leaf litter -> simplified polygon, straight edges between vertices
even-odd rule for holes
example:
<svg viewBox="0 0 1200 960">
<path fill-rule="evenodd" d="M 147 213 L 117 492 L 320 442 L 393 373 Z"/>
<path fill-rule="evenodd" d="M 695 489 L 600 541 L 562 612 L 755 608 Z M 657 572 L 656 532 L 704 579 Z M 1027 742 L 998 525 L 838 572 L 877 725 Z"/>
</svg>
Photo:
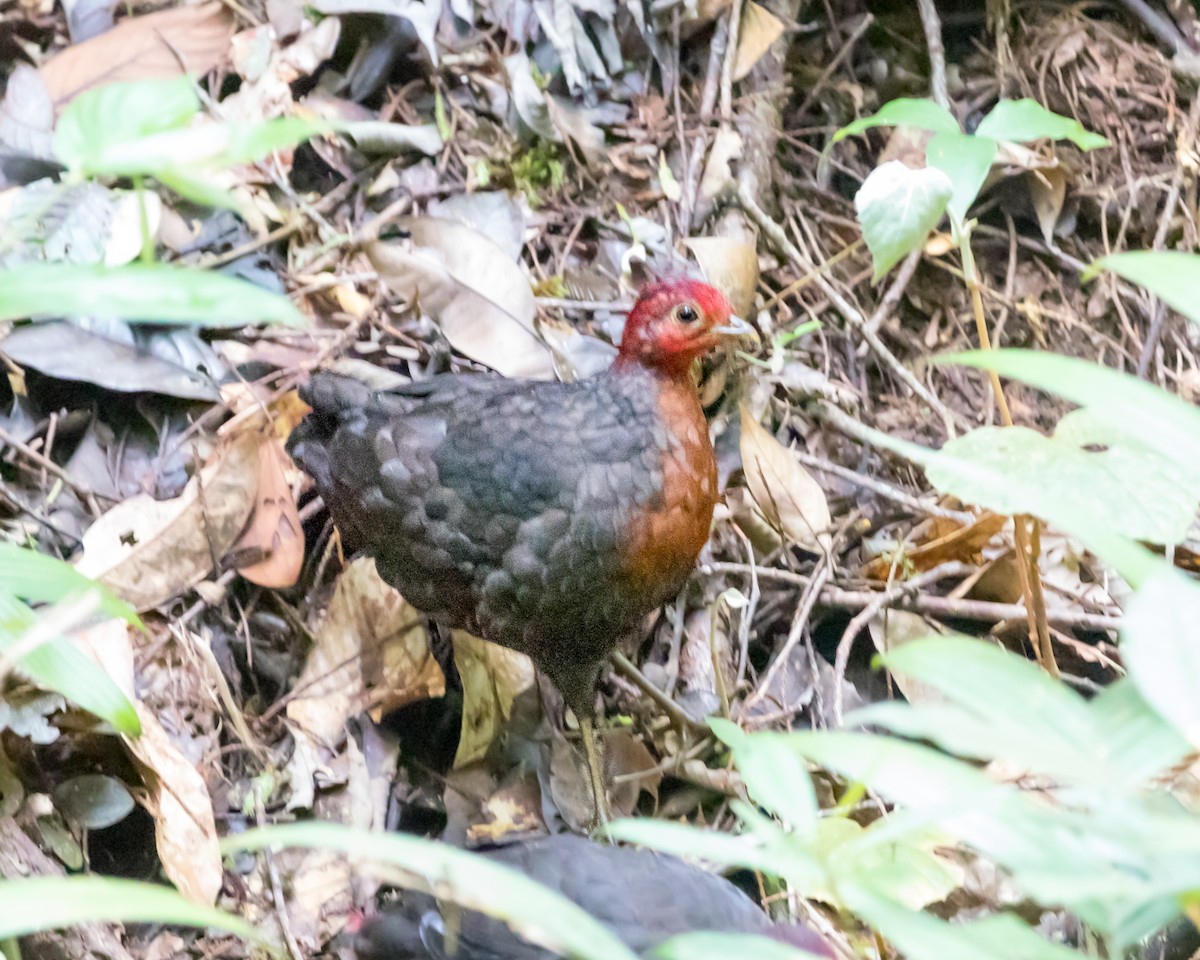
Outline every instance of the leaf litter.
<svg viewBox="0 0 1200 960">
<path fill-rule="evenodd" d="M 588 375 L 610 361 L 634 260 L 707 276 L 763 334 L 763 350 L 717 360 L 701 372 L 726 494 L 698 573 L 674 606 L 645 625 L 633 658 L 649 682 L 690 709 L 721 712 L 723 699 L 750 728 L 835 726 L 843 707 L 898 695 L 868 668 L 871 654 L 950 623 L 1018 649 L 1023 643 L 1011 523 L 937 496 L 911 466 L 836 429 L 813 411 L 813 397 L 835 404 L 856 421 L 939 446 L 952 439 L 879 352 L 880 341 L 966 421 L 988 423 L 983 379 L 926 361 L 970 345 L 962 296 L 948 280 L 953 244 L 932 242 L 900 288 L 876 284 L 854 220 L 854 189 L 887 159 L 885 191 L 946 188 L 918 163 L 924 142 L 904 130 L 828 145 L 828 134 L 890 98 L 871 77 L 890 69 L 908 96 L 926 92 L 906 54 L 926 42 L 913 23 L 867 32 L 847 2 L 790 11 L 772 4 L 703 3 L 664 11 L 637 3 L 387 4 L 326 0 L 306 10 L 269 2 L 259 23 L 216 3 L 140 10 L 87 40 L 71 44 L 65 19 L 24 6 L 0 10 L 0 25 L 24 38 L 0 108 L 0 263 L 128 264 L 142 255 L 144 224 L 165 260 L 226 270 L 288 293 L 309 328 L 235 328 L 214 336 L 110 316 L 0 324 L 0 529 L 5 539 L 67 558 L 146 614 L 146 635 L 110 620 L 71 633 L 134 698 L 144 731 L 111 777 L 151 815 L 151 858 L 186 896 L 279 923 L 302 957 L 327 955 L 375 893 L 336 856 L 282 856 L 292 916 L 271 905 L 271 877 L 231 873 L 215 839 L 281 809 L 360 825 L 439 824 L 464 841 L 490 842 L 586 820 L 587 786 L 553 700 L 523 658 L 464 635 L 443 635 L 345 546 L 281 446 L 302 411 L 294 389 L 312 369 L 334 364 L 402 383 L 453 369 L 544 379 Z M 1009 342 L 1135 365 L 1153 318 L 1128 290 L 1082 291 L 1063 267 L 1119 249 L 1150 248 L 1159 232 L 1194 246 L 1195 225 L 1171 205 L 1170 181 L 1185 170 L 1188 131 L 1176 123 L 1190 98 L 1137 21 L 1026 9 L 1003 36 L 1006 55 L 986 64 L 949 32 L 948 51 L 964 84 L 1007 85 L 1124 147 L 1104 154 L 1001 143 L 975 214 L 986 301 Z M 52 126 L 73 98 L 120 80 L 179 78 L 186 64 L 205 106 L 185 133 L 205 156 L 225 142 L 220 124 L 321 117 L 330 125 L 308 142 L 214 172 L 207 186 L 234 200 L 235 214 L 197 203 L 196 183 L 60 179 Z M 724 800 L 738 788 L 714 748 L 615 672 L 601 684 L 616 810 L 727 823 Z M 1047 530 L 1039 555 L 1064 665 L 1096 684 L 1117 675 L 1110 624 L 1124 606 L 1125 586 L 1069 539 Z M 1113 465 L 1105 506 L 1118 513 L 1141 475 L 1137 439 L 1073 415 L 1048 439 L 1062 412 L 1011 386 L 1012 406 L 1037 451 L 1065 446 Z M 23 689 L 5 697 L 2 724 L 24 754 L 52 762 L 51 747 L 99 760 L 94 731 L 63 700 Z M 1139 536 L 1184 539 L 1196 500 L 1187 474 L 1165 482 L 1156 512 L 1133 516 Z M 1152 380 L 1195 380 L 1195 340 L 1171 327 L 1147 359 Z M 810 262 L 736 224 L 736 198 L 748 190 Z M 752 178 L 764 105 L 780 135 L 767 183 Z M 912 898 L 926 904 L 969 882 L 941 862 Z M 906 225 L 881 217 L 865 225 L 887 238 Z M 65 861 L 81 851 L 67 831 L 55 844 Z M 1059 495 L 1090 495 L 1066 474 Z M 920 701 L 927 692 L 903 682 L 898 693 Z M 849 643 L 847 669 L 834 668 L 841 642 Z"/>
</svg>

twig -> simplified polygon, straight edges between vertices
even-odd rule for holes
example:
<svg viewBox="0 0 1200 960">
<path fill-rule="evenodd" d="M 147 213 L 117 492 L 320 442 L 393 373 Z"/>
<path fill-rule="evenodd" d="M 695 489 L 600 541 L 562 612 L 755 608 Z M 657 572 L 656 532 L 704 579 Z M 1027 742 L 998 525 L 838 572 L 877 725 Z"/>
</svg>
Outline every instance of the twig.
<svg viewBox="0 0 1200 960">
<path fill-rule="evenodd" d="M 40 467 L 64 482 L 92 509 L 94 515 L 99 516 L 101 512 L 97 502 L 97 495 L 73 479 L 67 471 L 39 452 L 18 439 L 2 427 L 0 427 L 0 444 L 9 446 Z"/>
<path fill-rule="evenodd" d="M 710 52 L 705 83 L 702 91 L 699 113 L 700 120 L 710 117 L 715 107 L 719 90 L 721 70 L 728 39 L 728 20 L 722 19 L 717 24 L 710 45 Z M 686 188 L 681 202 L 686 205 L 681 210 L 681 232 L 691 233 L 691 222 L 696 206 L 696 198 L 703 167 L 702 162 L 707 143 L 706 135 L 702 130 L 692 145 L 686 169 Z"/>
<path fill-rule="evenodd" d="M 901 299 L 923 256 L 923 249 L 917 247 L 902 262 L 887 290 L 866 324 L 866 329 L 873 334 L 877 333 L 881 325 L 893 312 Z"/>
<path fill-rule="evenodd" d="M 940 20 L 933 0 L 916 0 L 926 39 L 927 50 L 930 61 L 930 91 L 932 99 L 949 111 L 950 105 L 945 60 L 945 52 L 942 37 Z"/>
<path fill-rule="evenodd" d="M 838 51 L 811 86 L 794 115 L 798 117 L 803 117 L 829 79 L 853 50 L 857 43 L 865 33 L 875 22 L 875 16 L 869 12 L 862 17 L 858 25 L 842 44 Z"/>
<path fill-rule="evenodd" d="M 834 698 L 833 711 L 836 724 L 839 728 L 843 726 L 843 681 L 854 641 L 863 628 L 882 610 L 907 595 L 913 595 L 926 586 L 933 584 L 946 577 L 968 575 L 972 570 L 966 565 L 956 560 L 939 565 L 912 578 L 897 584 L 878 594 L 853 617 L 843 632 L 836 649 L 834 668 Z"/>
<path fill-rule="evenodd" d="M 832 284 L 818 274 L 815 282 L 841 315 L 871 346 L 879 358 L 896 376 L 941 417 L 950 436 L 956 435 L 956 426 L 968 430 L 970 425 L 962 418 L 948 408 L 895 357 L 878 336 L 867 328 L 867 322 L 860 312 L 841 295 Z M 815 265 L 791 241 L 781 227 L 768 216 L 744 187 L 739 187 L 738 200 L 742 208 L 775 246 L 805 272 L 815 272 Z"/>
<path fill-rule="evenodd" d="M 1156 38 L 1169 47 L 1177 55 L 1194 55 L 1197 51 L 1193 48 L 1171 20 L 1152 8 L 1143 0 L 1121 0 L 1124 5 Z"/>
<path fill-rule="evenodd" d="M 952 510 L 928 503 L 884 481 L 861 474 L 823 458 L 817 457 L 799 450 L 791 450 L 792 454 L 804 465 L 838 477 L 890 500 L 908 507 L 914 511 L 924 515 L 934 516 L 966 524 L 974 523 L 977 518 L 969 512 Z"/>
<path fill-rule="evenodd" d="M 611 659 L 614 667 L 620 675 L 630 680 L 661 709 L 663 710 L 680 729 L 700 733 L 708 733 L 707 725 L 691 717 L 674 701 L 651 683 L 628 657 L 619 651 L 612 654 Z"/>
<path fill-rule="evenodd" d="M 896 597 L 888 603 L 888 607 L 941 617 L 995 624 L 1010 621 L 1024 621 L 1027 611 L 1023 605 L 926 595 Z M 1122 617 L 1051 608 L 1047 610 L 1047 621 L 1060 628 L 1096 631 L 1116 631 L 1121 627 Z M 819 603 L 828 607 L 856 610 L 874 602 L 880 592 L 871 590 L 854 591 L 827 586 L 820 591 Z M 760 581 L 775 581 L 806 588 L 812 578 L 790 571 L 759 566 L 756 570 Z M 744 564 L 733 562 L 713 562 L 702 566 L 702 572 L 750 576 L 750 568 Z"/>
<path fill-rule="evenodd" d="M 1181 189 L 1185 173 L 1183 159 L 1178 162 L 1163 208 L 1152 246 L 1152 250 L 1161 250 L 1163 246 L 1181 194 Z M 1166 315 L 1166 304 L 1155 297 L 1156 301 L 1149 329 L 1137 364 L 1136 375 L 1143 380 L 1148 377 L 1149 368 L 1160 339 Z M 1177 150 L 1177 155 L 1181 157 L 1190 155 L 1195 146 L 1198 128 L 1200 124 L 1200 95 L 1194 94 L 1188 121 L 1186 144 L 1183 150 Z"/>
<path fill-rule="evenodd" d="M 732 101 L 732 78 L 734 62 L 736 58 L 739 41 L 742 12 L 742 0 L 732 0 L 728 17 L 727 43 L 722 64 L 720 83 L 720 114 L 723 124 L 731 123 L 733 118 Z"/>
</svg>

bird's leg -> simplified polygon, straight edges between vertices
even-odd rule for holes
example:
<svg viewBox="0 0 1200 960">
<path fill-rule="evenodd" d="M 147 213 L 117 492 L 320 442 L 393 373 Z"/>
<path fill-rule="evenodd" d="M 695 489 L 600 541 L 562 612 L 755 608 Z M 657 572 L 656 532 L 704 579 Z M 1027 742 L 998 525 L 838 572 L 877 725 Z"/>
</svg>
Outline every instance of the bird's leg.
<svg viewBox="0 0 1200 960">
<path fill-rule="evenodd" d="M 577 718 L 586 756 L 594 799 L 597 825 L 606 828 L 611 818 L 607 800 L 602 761 L 598 747 L 593 718 L 585 712 L 577 712 Z"/>
</svg>

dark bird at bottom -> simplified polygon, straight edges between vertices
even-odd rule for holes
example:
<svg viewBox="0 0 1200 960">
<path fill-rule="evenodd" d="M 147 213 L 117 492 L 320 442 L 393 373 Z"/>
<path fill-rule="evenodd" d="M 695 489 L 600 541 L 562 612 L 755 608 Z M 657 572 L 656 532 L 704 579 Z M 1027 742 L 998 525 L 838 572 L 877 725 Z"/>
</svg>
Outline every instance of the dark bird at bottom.
<svg viewBox="0 0 1200 960">
<path fill-rule="evenodd" d="M 644 289 L 629 315 L 613 367 L 590 379 L 569 383 L 511 380 L 485 375 L 444 374 L 379 393 L 348 377 L 316 372 L 301 396 L 314 408 L 289 438 L 289 452 L 310 476 L 344 534 L 373 553 L 379 574 L 415 607 L 443 623 L 528 655 L 556 686 L 579 721 L 600 820 L 605 819 L 606 799 L 593 725 L 595 687 L 601 668 L 621 639 L 682 588 L 706 539 L 718 493 L 714 453 L 691 371 L 694 361 L 729 336 L 754 333 L 715 288 L 691 279 L 658 282 Z"/>
<path fill-rule="evenodd" d="M 676 858 L 642 850 L 605 846 L 576 836 L 561 835 L 505 846 L 480 855 L 517 870 L 574 902 L 606 926 L 635 953 L 644 954 L 675 935 L 701 931 L 758 934 L 801 949 L 817 957 L 834 957 L 827 943 L 805 926 L 775 924 L 745 893 L 726 880 Z M 501 921 L 470 910 L 441 914 L 433 898 L 419 893 L 388 907 L 365 922 L 354 943 L 358 960 L 554 960 L 557 954 L 527 942 Z M 457 918 L 457 930 L 448 930 Z"/>
</svg>

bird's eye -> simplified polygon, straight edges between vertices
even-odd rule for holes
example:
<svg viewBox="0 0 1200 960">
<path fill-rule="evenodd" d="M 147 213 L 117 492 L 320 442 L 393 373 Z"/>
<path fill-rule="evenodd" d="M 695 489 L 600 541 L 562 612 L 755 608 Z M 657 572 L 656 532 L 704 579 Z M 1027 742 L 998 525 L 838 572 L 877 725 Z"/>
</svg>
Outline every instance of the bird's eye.
<svg viewBox="0 0 1200 960">
<path fill-rule="evenodd" d="M 685 324 L 690 324 L 696 322 L 699 318 L 699 314 L 696 308 L 690 304 L 684 304 L 679 306 L 675 310 L 675 317 L 678 322 Z"/>
</svg>

